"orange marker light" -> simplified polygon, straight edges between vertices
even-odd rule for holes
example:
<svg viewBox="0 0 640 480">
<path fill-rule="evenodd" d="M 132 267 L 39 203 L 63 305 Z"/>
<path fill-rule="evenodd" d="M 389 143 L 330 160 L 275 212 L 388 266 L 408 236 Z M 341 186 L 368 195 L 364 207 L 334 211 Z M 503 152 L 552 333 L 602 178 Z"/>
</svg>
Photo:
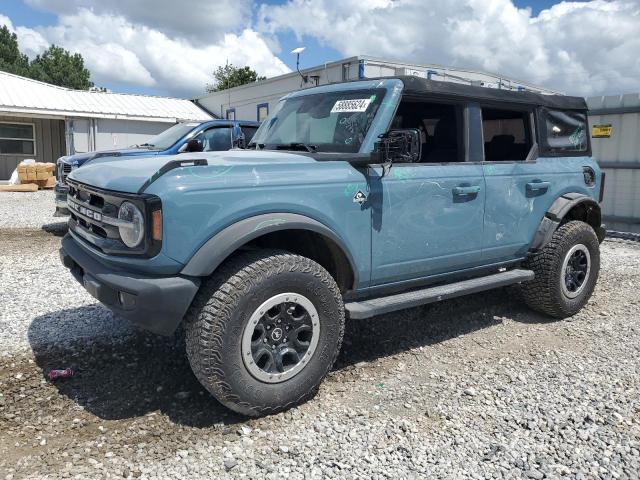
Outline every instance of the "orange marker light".
<svg viewBox="0 0 640 480">
<path fill-rule="evenodd" d="M 152 239 L 156 241 L 162 241 L 162 210 L 157 210 L 152 212 Z"/>
</svg>

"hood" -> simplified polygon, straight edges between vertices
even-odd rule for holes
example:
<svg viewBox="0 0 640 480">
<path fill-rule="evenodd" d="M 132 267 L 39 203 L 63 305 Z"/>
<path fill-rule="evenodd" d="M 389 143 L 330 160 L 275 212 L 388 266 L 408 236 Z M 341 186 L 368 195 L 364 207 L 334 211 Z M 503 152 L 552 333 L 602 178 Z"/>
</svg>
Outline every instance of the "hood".
<svg viewBox="0 0 640 480">
<path fill-rule="evenodd" d="M 315 163 L 314 159 L 309 156 L 277 151 L 235 150 L 227 151 L 199 153 L 189 153 L 167 156 L 139 156 L 124 158 L 105 157 L 96 159 L 79 169 L 73 170 L 67 178 L 102 189 L 130 193 L 137 193 L 142 186 L 154 175 L 161 176 L 160 169 L 170 162 L 181 161 L 206 160 L 209 166 L 200 166 L 192 168 L 204 169 L 228 166 L 278 164 L 305 163 Z"/>
<path fill-rule="evenodd" d="M 113 157 L 139 155 L 149 155 L 154 153 L 147 149 L 120 149 L 118 150 L 110 150 L 94 152 L 81 153 L 73 155 L 62 157 L 66 163 L 79 166 L 84 164 L 86 161 L 103 157 Z"/>
</svg>

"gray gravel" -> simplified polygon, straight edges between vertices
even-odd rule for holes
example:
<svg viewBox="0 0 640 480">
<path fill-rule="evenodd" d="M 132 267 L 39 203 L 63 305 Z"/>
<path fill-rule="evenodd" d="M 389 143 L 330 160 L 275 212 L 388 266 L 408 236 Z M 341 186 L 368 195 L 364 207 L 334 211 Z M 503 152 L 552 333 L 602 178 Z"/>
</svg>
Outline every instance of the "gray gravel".
<svg viewBox="0 0 640 480">
<path fill-rule="evenodd" d="M 67 269 L 60 263 L 59 252 L 61 230 L 51 233 L 41 230 L 0 229 L 0 328 L 0 354 L 7 356 L 17 351 L 24 351 L 43 344 L 60 344 L 86 339 L 91 342 L 104 335 L 118 341 L 135 330 L 126 322 L 115 318 L 111 312 L 102 306 L 78 284 Z"/>
<path fill-rule="evenodd" d="M 55 195 L 53 190 L 39 190 L 35 192 L 0 192 L 0 229 L 19 228 L 34 228 L 39 229 L 45 225 L 50 225 L 59 226 L 66 223 L 66 218 L 54 217 L 55 209 Z"/>
<path fill-rule="evenodd" d="M 6 356 L 0 358 L 0 478 L 413 478 L 640 479 L 640 296 L 640 243 L 607 240 L 602 246 L 602 273 L 594 297 L 583 311 L 566 321 L 551 321 L 521 306 L 515 289 L 500 290 L 364 321 L 348 321 L 343 350 L 335 367 L 313 400 L 282 414 L 249 421 L 228 411 L 210 397 L 191 374 L 180 338 L 161 338 L 134 330 L 112 316 L 78 288 L 56 261 L 58 238 L 42 231 L 0 231 L 1 304 L 0 341 Z M 43 377 L 52 368 L 74 367 L 74 378 L 50 382 Z"/>
</svg>

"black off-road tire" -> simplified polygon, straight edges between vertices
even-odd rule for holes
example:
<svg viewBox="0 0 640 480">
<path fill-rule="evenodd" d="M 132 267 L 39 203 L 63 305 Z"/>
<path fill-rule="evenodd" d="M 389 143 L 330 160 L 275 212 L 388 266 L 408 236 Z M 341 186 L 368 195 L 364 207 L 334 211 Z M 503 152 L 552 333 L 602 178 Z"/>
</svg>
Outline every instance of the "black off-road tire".
<svg viewBox="0 0 640 480">
<path fill-rule="evenodd" d="M 341 293 L 333 278 L 323 267 L 308 258 L 278 250 L 260 250 L 238 253 L 225 262 L 216 272 L 203 283 L 185 319 L 187 355 L 195 375 L 205 388 L 226 407 L 247 416 L 257 416 L 279 412 L 303 402 L 312 397 L 337 358 L 343 337 L 345 316 Z M 287 292 L 302 294 L 312 302 L 318 313 L 320 328 L 318 344 L 307 364 L 295 376 L 279 383 L 266 383 L 255 378 L 246 367 L 241 354 L 241 341 L 245 326 L 253 312 L 269 298 Z"/>
<path fill-rule="evenodd" d="M 598 278 L 600 265 L 600 253 L 598 239 L 592 227 L 583 221 L 569 221 L 559 227 L 553 235 L 551 241 L 539 252 L 528 259 L 524 266 L 534 271 L 536 277 L 531 281 L 522 284 L 522 294 L 527 305 L 532 309 L 558 319 L 569 317 L 575 314 L 587 303 L 593 292 Z M 580 244 L 586 246 L 590 255 L 590 270 L 583 289 L 575 298 L 568 297 L 563 291 L 563 262 L 571 248 Z"/>
</svg>

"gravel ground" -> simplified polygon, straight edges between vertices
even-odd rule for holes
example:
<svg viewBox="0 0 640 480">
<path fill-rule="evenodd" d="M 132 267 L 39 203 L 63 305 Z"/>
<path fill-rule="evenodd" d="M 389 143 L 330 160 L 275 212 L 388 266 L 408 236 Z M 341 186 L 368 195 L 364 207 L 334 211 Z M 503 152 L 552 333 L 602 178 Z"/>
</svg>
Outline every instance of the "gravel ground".
<svg viewBox="0 0 640 480">
<path fill-rule="evenodd" d="M 48 226 L 52 224 L 53 228 L 59 227 L 66 222 L 66 218 L 54 217 L 55 209 L 55 194 L 53 190 L 39 190 L 36 192 L 0 192 L 0 229 L 27 228 L 32 228 L 39 229 L 43 226 Z"/>
<path fill-rule="evenodd" d="M 522 307 L 515 289 L 498 290 L 365 321 L 348 321 L 340 360 L 312 401 L 281 414 L 248 421 L 223 408 L 202 389 L 188 367 L 181 339 L 158 337 L 132 329 L 93 301 L 58 264 L 57 253 L 60 237 L 39 229 L 0 229 L 0 304 L 0 478 L 369 478 L 501 478 L 640 479 L 640 296 L 640 243 L 607 240 L 602 246 L 602 273 L 594 296 L 582 313 L 564 321 L 551 321 Z M 44 376 L 51 368 L 73 367 L 75 377 L 51 382 Z"/>
</svg>

